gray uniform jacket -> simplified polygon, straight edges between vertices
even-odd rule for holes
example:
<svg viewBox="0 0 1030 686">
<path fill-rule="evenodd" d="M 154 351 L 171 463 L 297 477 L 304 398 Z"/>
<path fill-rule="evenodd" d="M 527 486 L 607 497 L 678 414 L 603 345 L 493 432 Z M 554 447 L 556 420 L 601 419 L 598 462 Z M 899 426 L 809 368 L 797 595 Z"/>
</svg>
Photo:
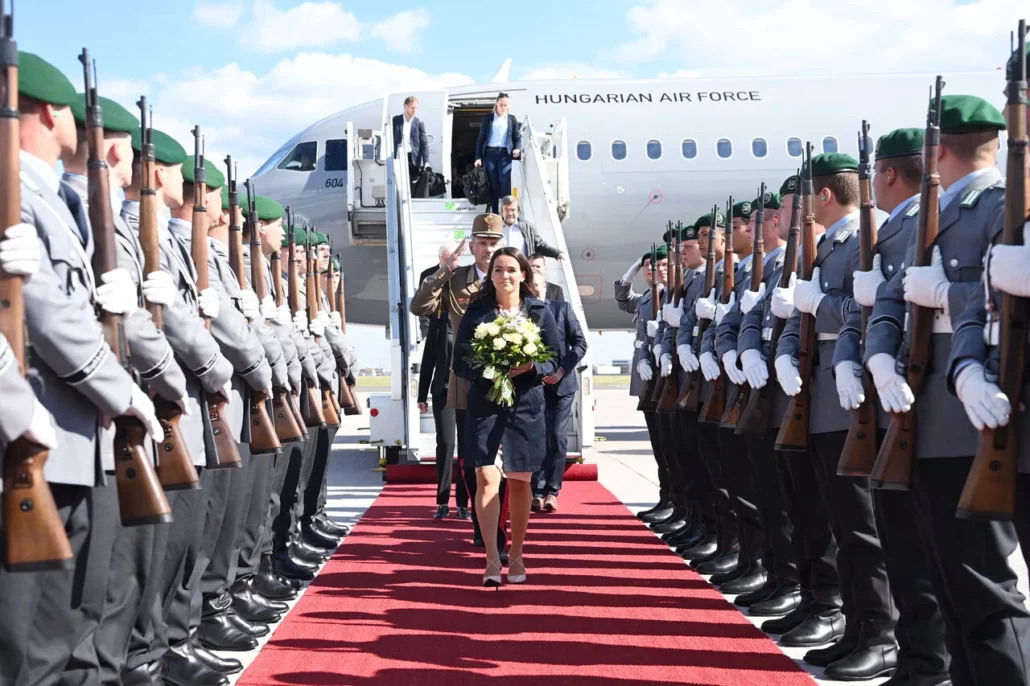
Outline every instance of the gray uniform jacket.
<svg viewBox="0 0 1030 686">
<path fill-rule="evenodd" d="M 694 347 L 695 338 L 700 330 L 700 324 L 694 305 L 685 308 L 677 334 L 676 345 L 686 345 Z M 698 358 L 706 350 L 714 354 L 714 331 L 715 327 L 714 321 L 709 323 L 700 341 L 696 351 Z M 696 284 L 692 284 L 692 288 L 697 288 L 697 295 L 693 300 L 695 305 L 698 298 L 707 297 L 711 290 L 704 292 L 704 271 L 695 272 L 695 280 L 701 281 Z M 724 260 L 719 260 L 715 265 L 715 287 L 717 300 L 720 294 L 724 271 Z M 701 385 L 700 397 L 702 404 L 706 400 L 711 389 L 711 383 L 705 380 L 699 369 Z M 706 349 L 706 340 L 709 345 Z"/>
<path fill-rule="evenodd" d="M 287 367 L 287 375 L 291 389 L 299 393 L 301 386 L 302 368 L 298 350 L 291 333 L 293 326 L 284 326 L 276 318 L 267 323 L 279 342 L 282 350 Z M 273 293 L 274 285 L 273 276 L 270 263 L 267 259 L 265 263 L 265 282 L 270 294 Z M 249 253 L 244 256 L 249 267 Z"/>
<path fill-rule="evenodd" d="M 41 262 L 38 272 L 25 283 L 24 291 L 26 324 L 31 348 L 27 363 L 31 380 L 40 402 L 54 417 L 58 447 L 51 452 L 44 469 L 48 482 L 91 487 L 104 481 L 104 475 L 99 463 L 100 416 L 116 417 L 125 412 L 131 400 L 133 381 L 106 343 L 96 317 L 93 303 L 94 279 L 90 262 L 93 245 L 87 221 L 77 194 L 65 184 L 57 193 L 53 189 L 54 179 L 43 178 L 33 170 L 22 152 L 21 187 L 21 221 L 35 226 L 41 243 Z"/>
<path fill-rule="evenodd" d="M 766 292 L 762 302 L 756 304 L 747 314 L 742 316 L 737 341 L 737 350 L 740 355 L 746 350 L 758 350 L 768 360 L 775 344 L 771 339 L 772 331 L 775 321 L 771 306 L 771 295 L 774 288 L 779 285 L 784 267 L 785 253 L 782 249 L 771 253 L 766 257 L 763 276 Z M 767 418 L 769 428 L 777 428 L 781 425 L 789 400 L 777 382 L 773 373 L 767 382 L 770 386 L 773 397 L 772 409 Z"/>
<path fill-rule="evenodd" d="M 731 350 L 736 350 L 738 337 L 742 319 L 740 308 L 740 302 L 743 292 L 750 287 L 751 280 L 752 260 L 748 259 L 746 263 L 737 262 L 734 277 L 734 289 L 735 301 L 720 323 L 714 329 L 716 358 L 720 360 L 725 353 Z"/>
<path fill-rule="evenodd" d="M 853 288 L 853 273 L 858 269 L 859 247 L 858 231 L 859 219 L 857 211 L 827 239 L 819 238 L 815 266 L 820 268 L 824 297 L 819 305 L 815 318 L 816 332 L 828 339 L 817 341 L 817 349 L 810 386 L 812 414 L 808 433 L 817 434 L 849 430 L 852 413 L 841 408 L 833 370 L 834 352 L 838 336 L 845 323 L 845 314 L 852 300 Z M 777 348 L 777 356 L 787 354 L 796 361 L 800 345 L 800 313 L 796 311 L 786 324 Z"/>
<path fill-rule="evenodd" d="M 952 283 L 948 291 L 948 323 L 956 331 L 968 303 L 982 292 L 982 261 L 995 226 L 999 225 L 1004 207 L 1004 185 L 995 169 L 973 180 L 966 190 L 940 212 L 938 238 L 935 245 L 940 248 L 945 274 Z M 931 341 L 931 356 L 922 391 L 913 406 L 918 418 L 915 449 L 917 458 L 930 458 L 968 456 L 975 453 L 979 434 L 969 421 L 959 400 L 948 392 L 948 363 L 952 350 L 953 334 L 945 332 L 933 334 Z M 865 359 L 879 352 L 904 359 L 904 335 L 907 304 L 904 299 L 902 266 L 879 292 L 870 322 Z M 915 231 L 913 227 L 903 264 L 911 266 L 914 254 Z"/>
<path fill-rule="evenodd" d="M 680 329 L 686 316 L 687 310 L 693 310 L 697 299 L 701 294 L 704 283 L 703 265 L 701 271 L 691 270 L 684 273 L 684 289 L 681 301 L 683 312 L 680 321 L 680 327 L 666 326 L 663 332 L 661 343 L 662 355 L 671 355 L 674 361 L 674 371 L 678 376 L 681 389 L 687 381 L 688 374 L 677 360 L 676 347 Z"/>
<path fill-rule="evenodd" d="M 0 411 L 0 443 L 6 445 L 26 432 L 29 428 L 35 411 L 36 397 L 29 383 L 21 374 L 13 352 L 6 338 L 0 333 L 0 395 L 3 399 L 3 407 Z"/>
<path fill-rule="evenodd" d="M 634 318 L 635 335 L 634 344 L 634 351 L 631 366 L 631 373 L 630 396 L 639 397 L 645 390 L 646 383 L 639 375 L 637 371 L 638 362 L 651 354 L 652 343 L 650 338 L 647 334 L 647 323 L 650 319 L 651 311 L 651 295 L 649 291 L 637 299 L 637 306 Z"/>
<path fill-rule="evenodd" d="M 302 376 L 309 384 L 317 388 L 319 383 L 318 368 L 324 359 L 320 349 L 302 332 L 292 329 L 290 334 L 294 342 L 302 368 Z M 288 278 L 287 274 L 281 274 L 284 293 L 288 293 Z M 301 285 L 303 290 L 303 281 Z"/>
<path fill-rule="evenodd" d="M 614 281 L 614 292 L 617 305 L 620 310 L 632 315 L 636 315 L 637 311 L 637 307 L 641 298 L 650 293 L 649 288 L 643 295 L 639 294 L 632 290 L 632 284 L 626 284 L 619 280 Z"/>
</svg>

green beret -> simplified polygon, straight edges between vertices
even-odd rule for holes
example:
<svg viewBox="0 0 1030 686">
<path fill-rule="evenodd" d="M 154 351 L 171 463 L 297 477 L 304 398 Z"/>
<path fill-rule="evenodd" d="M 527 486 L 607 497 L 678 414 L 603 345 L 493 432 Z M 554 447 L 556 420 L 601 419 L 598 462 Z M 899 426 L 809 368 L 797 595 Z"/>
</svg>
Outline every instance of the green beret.
<svg viewBox="0 0 1030 686">
<path fill-rule="evenodd" d="M 225 183 L 225 176 L 210 159 L 204 158 L 204 167 L 206 172 L 205 179 L 206 186 L 210 189 L 214 189 L 221 188 Z M 196 160 L 195 156 L 188 156 L 183 164 L 182 175 L 185 183 L 193 183 L 195 179 L 195 168 Z"/>
<path fill-rule="evenodd" d="M 18 56 L 18 89 L 20 94 L 48 104 L 60 106 L 69 106 L 82 99 L 76 94 L 75 89 L 70 80 L 57 68 L 35 54 L 19 51 Z"/>
<path fill-rule="evenodd" d="M 187 154 L 181 144 L 169 135 L 157 129 L 151 129 L 151 140 L 154 147 L 156 161 L 168 165 L 180 164 L 186 162 Z M 141 130 L 137 127 L 132 132 L 132 147 L 136 152 L 141 152 Z"/>
<path fill-rule="evenodd" d="M 661 239 L 663 243 L 670 243 L 674 236 L 678 238 L 677 231 L 674 227 L 666 230 L 663 234 Z"/>
<path fill-rule="evenodd" d="M 1006 65 L 1006 80 L 1010 81 L 1014 79 L 1016 66 L 1019 58 L 1018 49 L 1013 51 Z M 1030 77 L 1030 42 L 1028 42 L 1026 48 L 1025 56 L 1026 64 L 1026 74 Z"/>
<path fill-rule="evenodd" d="M 947 134 L 964 134 L 989 131 L 998 131 L 1005 130 L 1006 126 L 1004 118 L 1000 111 L 988 102 L 980 97 L 968 95 L 950 95 L 942 97 L 940 127 L 941 132 Z"/>
<path fill-rule="evenodd" d="M 739 218 L 748 220 L 752 214 L 758 207 L 750 201 L 742 201 L 732 206 L 732 218 Z"/>
<path fill-rule="evenodd" d="M 260 221 L 269 222 L 284 218 L 284 208 L 279 202 L 267 196 L 257 195 L 255 198 L 255 207 Z M 299 233 L 303 229 L 298 229 Z"/>
<path fill-rule="evenodd" d="M 661 245 L 656 248 L 655 255 L 657 260 L 668 259 L 668 250 L 665 245 Z M 645 265 L 650 261 L 652 254 L 650 250 L 641 257 L 641 264 Z"/>
<path fill-rule="evenodd" d="M 781 186 L 779 193 L 780 197 L 790 194 L 794 194 L 797 190 L 799 179 L 797 175 L 792 175 L 786 179 Z"/>
<path fill-rule="evenodd" d="M 782 204 L 780 195 L 778 194 L 767 191 L 764 196 L 764 210 L 777 210 L 781 208 Z M 756 198 L 753 203 L 756 212 L 760 203 L 760 199 Z"/>
<path fill-rule="evenodd" d="M 904 128 L 892 131 L 880 137 L 877 141 L 875 155 L 877 160 L 921 154 L 924 141 L 924 128 Z"/>
<path fill-rule="evenodd" d="M 223 211 L 227 211 L 230 209 L 229 204 L 229 192 L 228 185 L 223 185 L 221 189 L 221 207 Z M 244 218 L 246 218 L 248 210 L 247 198 L 245 193 L 238 193 L 238 202 L 244 214 Z"/>
<path fill-rule="evenodd" d="M 688 225 L 682 228 L 681 237 L 680 236 L 681 241 L 696 240 L 698 239 L 698 229 L 692 225 Z"/>
<path fill-rule="evenodd" d="M 140 124 L 137 118 L 123 106 L 108 98 L 101 96 L 99 98 L 102 114 L 104 130 L 110 132 L 120 132 L 131 133 L 139 129 Z M 86 117 L 85 94 L 77 94 L 77 100 L 70 105 L 76 123 L 85 129 Z"/>
<path fill-rule="evenodd" d="M 304 245 L 308 237 L 308 233 L 305 229 L 297 228 L 294 230 L 295 242 L 298 245 Z M 282 247 L 287 247 L 289 244 L 289 236 L 288 232 L 284 232 L 282 243 Z M 262 196 L 258 196 L 259 200 Z"/>
<path fill-rule="evenodd" d="M 703 228 L 712 226 L 712 215 L 709 213 L 699 218 L 695 223 L 695 227 L 699 230 Z M 725 228 L 725 217 L 721 212 L 716 214 L 716 228 L 720 227 Z"/>
<path fill-rule="evenodd" d="M 323 232 L 314 232 L 312 235 L 312 241 L 313 245 L 319 246 L 324 245 L 328 246 L 329 242 L 328 235 Z"/>
<path fill-rule="evenodd" d="M 813 177 L 832 175 L 845 172 L 858 172 L 858 161 L 851 156 L 845 153 L 824 153 L 814 156 L 811 161 Z"/>
<path fill-rule="evenodd" d="M 339 273 L 340 269 L 340 264 L 338 259 L 334 258 L 333 258 L 331 262 L 334 272 Z"/>
</svg>

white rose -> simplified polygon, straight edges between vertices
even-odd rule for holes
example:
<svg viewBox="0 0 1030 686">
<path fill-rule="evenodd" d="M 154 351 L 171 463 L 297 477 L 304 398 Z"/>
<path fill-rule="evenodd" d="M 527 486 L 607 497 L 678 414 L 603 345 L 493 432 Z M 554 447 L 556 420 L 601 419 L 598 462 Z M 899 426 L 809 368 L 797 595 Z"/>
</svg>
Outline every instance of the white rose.
<svg viewBox="0 0 1030 686">
<path fill-rule="evenodd" d="M 474 337 L 481 340 L 487 336 L 488 332 L 488 325 L 484 323 L 476 326 Z"/>
<path fill-rule="evenodd" d="M 493 340 L 493 345 L 494 349 L 499 351 L 504 349 L 506 346 L 506 341 L 502 338 L 497 338 Z"/>
<path fill-rule="evenodd" d="M 515 345 L 521 345 L 523 342 L 523 336 L 517 333 L 509 335 L 508 340 Z"/>
<path fill-rule="evenodd" d="M 498 336 L 500 333 L 500 327 L 495 323 L 487 326 L 487 331 L 488 335 L 493 336 Z"/>
<path fill-rule="evenodd" d="M 530 342 L 523 347 L 523 352 L 527 355 L 531 356 L 536 354 L 538 350 L 537 344 Z"/>
</svg>

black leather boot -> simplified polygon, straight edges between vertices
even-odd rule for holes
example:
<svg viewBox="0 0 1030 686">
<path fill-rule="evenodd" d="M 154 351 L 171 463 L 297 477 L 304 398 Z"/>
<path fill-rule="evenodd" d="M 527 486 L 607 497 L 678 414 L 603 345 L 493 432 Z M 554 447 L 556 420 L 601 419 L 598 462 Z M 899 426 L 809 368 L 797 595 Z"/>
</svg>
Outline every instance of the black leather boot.
<svg viewBox="0 0 1030 686">
<path fill-rule="evenodd" d="M 754 616 L 783 616 L 795 611 L 801 606 L 802 599 L 800 589 L 796 587 L 785 588 L 779 587 L 765 599 L 754 603 L 749 606 L 749 615 Z"/>
<path fill-rule="evenodd" d="M 270 600 L 289 601 L 297 597 L 298 593 L 292 586 L 276 574 L 271 554 L 262 555 L 261 562 L 258 571 L 251 580 L 250 585 L 255 592 Z"/>
<path fill-rule="evenodd" d="M 328 535 L 311 526 L 303 528 L 302 539 L 311 546 L 329 551 L 334 551 L 341 543 L 343 539 Z"/>
<path fill-rule="evenodd" d="M 119 676 L 121 686 L 162 686 L 161 669 L 161 661 L 153 661 L 128 670 L 122 670 Z"/>
<path fill-rule="evenodd" d="M 858 681 L 887 676 L 893 673 L 897 666 L 898 658 L 898 650 L 896 644 L 876 644 L 870 645 L 866 640 L 860 640 L 856 648 L 845 656 L 829 664 L 825 669 L 824 674 L 826 679 L 845 681 Z"/>
<path fill-rule="evenodd" d="M 189 640 L 170 648 L 163 658 L 162 678 L 165 684 L 172 686 L 228 686 L 229 682 L 228 678 L 222 674 L 212 669 L 196 655 Z"/>
<path fill-rule="evenodd" d="M 251 651 L 259 645 L 255 638 L 244 633 L 230 621 L 227 611 L 215 615 L 203 618 L 198 629 L 196 636 L 200 644 L 208 649 L 227 651 Z"/>
<path fill-rule="evenodd" d="M 223 675 L 229 675 L 238 673 L 243 671 L 243 667 L 242 662 L 234 658 L 223 658 L 208 650 L 197 643 L 193 643 L 192 648 L 197 657 L 211 669 Z"/>
<path fill-rule="evenodd" d="M 778 589 L 777 583 L 774 579 L 768 578 L 763 586 L 756 590 L 738 595 L 733 602 L 737 607 L 749 607 L 757 603 L 764 601 L 773 595 Z"/>
<path fill-rule="evenodd" d="M 762 631 L 771 634 L 781 635 L 786 634 L 803 623 L 809 617 L 810 613 L 809 607 L 803 602 L 798 608 L 781 617 L 765 621 L 760 627 Z"/>
<path fill-rule="evenodd" d="M 344 524 L 340 524 L 331 520 L 322 510 L 311 519 L 312 526 L 326 534 L 340 538 L 346 536 L 350 531 L 350 527 Z"/>
<path fill-rule="evenodd" d="M 712 575 L 727 572 L 733 569 L 737 566 L 738 558 L 738 551 L 735 547 L 728 550 L 719 556 L 706 562 L 699 563 L 694 567 L 699 574 Z"/>
<path fill-rule="evenodd" d="M 274 601 L 268 601 L 253 593 L 248 585 L 232 593 L 233 609 L 243 618 L 252 622 L 271 623 L 278 622 L 281 618 L 281 613 L 276 607 L 269 604 Z"/>
<path fill-rule="evenodd" d="M 257 622 L 251 622 L 241 617 L 233 609 L 229 609 L 228 615 L 231 622 L 244 633 L 254 638 L 261 638 L 269 634 L 271 630 L 268 624 Z"/>
<path fill-rule="evenodd" d="M 781 636 L 780 644 L 789 647 L 812 647 L 824 645 L 834 641 L 845 633 L 845 618 L 839 611 L 828 616 L 816 615 L 808 617 L 799 625 L 787 633 Z"/>
<path fill-rule="evenodd" d="M 316 565 L 301 560 L 297 558 L 288 551 L 283 551 L 274 555 L 274 561 L 277 572 L 287 580 L 308 581 L 313 579 L 318 568 Z"/>
</svg>

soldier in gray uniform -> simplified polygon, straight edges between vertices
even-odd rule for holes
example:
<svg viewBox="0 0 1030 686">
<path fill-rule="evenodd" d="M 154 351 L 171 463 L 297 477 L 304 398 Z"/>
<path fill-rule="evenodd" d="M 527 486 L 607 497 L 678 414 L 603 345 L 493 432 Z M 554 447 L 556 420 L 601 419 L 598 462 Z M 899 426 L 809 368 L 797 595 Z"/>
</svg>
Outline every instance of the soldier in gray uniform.
<svg viewBox="0 0 1030 686">
<path fill-rule="evenodd" d="M 852 298 L 852 275 L 857 269 L 859 252 L 858 227 L 858 162 L 844 153 L 821 154 L 812 159 L 815 221 L 818 229 L 826 227 L 820 236 L 811 281 L 797 279 L 793 287 L 774 289 L 773 298 L 784 302 L 789 295 L 797 311 L 788 321 L 777 348 L 775 366 L 780 387 L 791 397 L 800 391 L 802 381 L 794 361 L 800 346 L 800 313 L 813 315 L 818 340 L 811 382 L 809 450 L 814 459 L 824 499 L 829 505 L 830 522 L 838 547 L 837 561 L 846 623 L 839 617 L 811 617 L 781 638 L 781 644 L 793 646 L 817 646 L 843 634 L 842 640 L 828 648 L 810 651 L 804 656 L 807 663 L 827 667 L 827 675 L 868 678 L 888 673 L 896 667 L 895 612 L 889 593 L 886 566 L 876 530 L 868 479 L 837 476 L 837 464 L 852 420 L 849 412 L 841 407 L 840 397 L 861 395 L 861 379 L 850 368 L 834 367 L 834 349 Z"/>
<path fill-rule="evenodd" d="M 38 400 L 30 384 L 21 373 L 13 352 L 6 338 L 0 333 L 0 394 L 7 402 L 0 416 L 0 442 L 7 444 L 24 435 L 48 449 L 56 448 L 56 436 L 53 417 Z M 32 272 L 12 268 L 11 263 L 0 258 L 0 266 L 7 274 L 31 277 Z M 1 241 L 0 246 L 0 254 L 4 251 L 6 241 Z M 32 270 L 38 268 L 38 263 Z"/>
<path fill-rule="evenodd" d="M 72 155 L 77 145 L 75 126 L 69 105 L 77 100 L 74 88 L 60 71 L 34 54 L 21 52 L 19 80 L 21 143 L 21 224 L 8 230 L 7 237 L 28 239 L 35 233 L 41 252 L 40 267 L 24 287 L 26 327 L 31 348 L 26 364 L 41 404 L 51 413 L 55 422 L 56 447 L 51 450 L 44 470 L 75 556 L 75 569 L 44 574 L 12 574 L 0 570 L 0 610 L 5 618 L 0 635 L 0 683 L 56 683 L 79 639 L 87 617 L 79 606 L 88 569 L 88 541 L 91 533 L 93 488 L 105 483 L 100 446 L 112 438 L 101 434 L 101 426 L 122 415 L 138 418 L 151 435 L 161 432 L 150 399 L 134 382 L 107 345 L 94 314 L 96 283 L 91 264 L 92 236 L 78 195 L 60 180 L 54 168 L 60 156 Z M 112 277 L 111 291 L 122 292 L 125 286 Z"/>
<path fill-rule="evenodd" d="M 991 104 L 974 96 L 950 95 L 942 98 L 941 139 L 938 166 L 943 193 L 940 199 L 939 231 L 930 267 L 913 267 L 914 230 L 903 265 L 879 291 L 867 337 L 865 359 L 883 404 L 894 411 L 916 411 L 915 460 L 910 489 L 918 519 L 917 527 L 929 555 L 933 587 L 946 625 L 951 677 L 955 683 L 1027 683 L 1027 644 L 1030 619 L 1007 559 L 1016 548 L 1016 530 L 1010 522 L 971 521 L 955 517 L 956 506 L 978 444 L 978 430 L 967 420 L 961 397 L 988 408 L 991 396 L 983 394 L 983 375 L 968 376 L 978 368 L 967 365 L 953 375 L 959 399 L 949 394 L 949 358 L 954 369 L 967 356 L 965 351 L 983 347 L 983 326 L 964 320 L 965 307 L 982 298 L 982 260 L 1002 219 L 1005 187 L 995 163 L 1005 119 Z M 904 359 L 903 336 L 907 304 L 912 302 L 939 310 L 934 320 L 930 363 L 920 398 L 914 397 L 894 360 Z M 964 382 L 981 386 L 973 392 Z"/>
<path fill-rule="evenodd" d="M 947 681 L 949 660 L 944 641 L 944 625 L 930 580 L 931 572 L 919 531 L 911 492 L 875 488 L 872 492 L 878 532 L 884 550 L 891 590 L 899 612 L 896 634 L 899 646 L 898 666 L 894 676 L 922 684 L 938 684 Z M 881 137 L 876 144 L 876 172 L 873 178 L 873 191 L 879 209 L 890 214 L 878 230 L 872 271 L 856 271 L 853 276 L 854 297 L 835 349 L 835 363 L 849 361 L 857 366 L 861 365 L 861 307 L 873 307 L 878 293 L 889 278 L 901 270 L 918 221 L 920 184 L 923 172 L 921 155 L 924 135 L 923 129 L 907 128 L 893 131 Z M 877 422 L 882 437 L 889 423 L 889 416 L 880 404 Z"/>
<path fill-rule="evenodd" d="M 797 586 L 792 588 L 790 573 L 778 574 L 780 587 L 766 599 L 750 606 L 749 613 L 758 616 L 786 615 L 762 623 L 762 630 L 774 634 L 785 634 L 801 624 L 810 616 L 820 616 L 827 619 L 840 616 L 841 598 L 836 566 L 837 549 L 829 524 L 829 516 L 822 498 L 815 496 L 819 489 L 813 462 L 807 452 L 774 451 L 773 457 L 790 523 L 789 535 L 797 572 Z M 785 321 L 793 314 L 793 303 L 784 311 L 775 314 L 771 294 L 782 278 L 785 254 L 773 245 L 783 245 L 789 233 L 798 177 L 790 176 L 780 186 L 779 207 L 772 222 L 776 225 L 775 242 L 769 229 L 765 234 L 766 246 L 770 246 L 766 259 L 763 283 L 756 294 L 744 293 L 741 297 L 742 318 L 737 346 L 741 368 L 753 392 L 759 392 L 770 383 L 767 361 L 778 341 L 773 340 L 774 316 Z M 787 397 L 774 381 L 771 402 L 767 419 L 768 437 L 773 443 L 787 408 Z M 762 481 L 767 484 L 778 478 L 767 476 Z"/>
</svg>

